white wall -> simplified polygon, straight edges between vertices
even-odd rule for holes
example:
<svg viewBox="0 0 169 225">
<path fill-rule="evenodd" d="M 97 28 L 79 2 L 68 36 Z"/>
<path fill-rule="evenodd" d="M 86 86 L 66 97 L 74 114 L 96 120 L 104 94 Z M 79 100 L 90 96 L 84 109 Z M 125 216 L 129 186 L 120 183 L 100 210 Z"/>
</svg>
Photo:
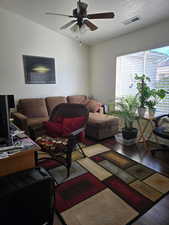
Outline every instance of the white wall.
<svg viewBox="0 0 169 225">
<path fill-rule="evenodd" d="M 91 92 L 93 96 L 105 102 L 113 101 L 115 94 L 115 87 L 116 65 L 116 57 L 122 55 L 143 50 L 169 45 L 169 20 L 161 23 L 129 34 L 115 38 L 109 41 L 93 46 L 90 50 L 90 60 L 91 88 Z"/>
<path fill-rule="evenodd" d="M 86 47 L 82 47 L 76 42 L 52 31 L 25 18 L 2 9 L 0 9 L 0 94 L 15 94 L 16 98 L 54 96 L 80 94 L 89 94 L 89 73 L 88 54 L 88 50 Z M 56 84 L 25 84 L 22 55 L 27 55 L 53 57 L 55 58 L 56 70 Z"/>
</svg>

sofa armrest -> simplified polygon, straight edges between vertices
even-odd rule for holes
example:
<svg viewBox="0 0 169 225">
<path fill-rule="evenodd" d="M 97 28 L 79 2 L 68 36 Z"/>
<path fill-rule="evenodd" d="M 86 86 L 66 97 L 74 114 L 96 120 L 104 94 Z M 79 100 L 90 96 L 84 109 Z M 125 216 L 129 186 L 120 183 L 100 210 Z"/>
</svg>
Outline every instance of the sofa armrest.
<svg viewBox="0 0 169 225">
<path fill-rule="evenodd" d="M 28 131 L 27 118 L 26 116 L 21 113 L 17 112 L 13 112 L 12 115 L 13 120 L 14 118 L 14 123 L 21 129 L 27 132 Z"/>
</svg>

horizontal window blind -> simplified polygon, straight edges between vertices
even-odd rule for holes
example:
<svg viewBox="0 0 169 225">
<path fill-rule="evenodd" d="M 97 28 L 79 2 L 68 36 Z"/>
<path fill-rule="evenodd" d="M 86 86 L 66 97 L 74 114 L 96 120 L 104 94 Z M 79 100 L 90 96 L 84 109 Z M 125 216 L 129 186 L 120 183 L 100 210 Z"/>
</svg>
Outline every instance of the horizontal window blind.
<svg viewBox="0 0 169 225">
<path fill-rule="evenodd" d="M 147 51 L 138 52 L 127 55 L 117 57 L 117 61 L 116 84 L 116 97 L 120 97 L 125 96 L 130 94 L 134 95 L 137 93 L 136 86 L 134 79 L 134 77 L 136 73 L 140 75 L 145 74 L 149 77 L 150 77 L 151 81 L 148 85 L 152 88 L 157 88 L 164 89 L 169 92 L 169 46 L 161 48 L 149 50 Z M 167 95 L 157 106 L 156 115 L 166 114 L 169 113 L 169 95 Z"/>
</svg>

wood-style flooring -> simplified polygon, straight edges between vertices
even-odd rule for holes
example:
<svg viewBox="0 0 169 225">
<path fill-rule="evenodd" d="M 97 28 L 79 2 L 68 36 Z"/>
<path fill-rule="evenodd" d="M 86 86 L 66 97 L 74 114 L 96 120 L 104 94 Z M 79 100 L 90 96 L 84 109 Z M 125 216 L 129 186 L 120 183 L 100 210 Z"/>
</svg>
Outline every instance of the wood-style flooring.
<svg viewBox="0 0 169 225">
<path fill-rule="evenodd" d="M 117 143 L 113 145 L 113 150 L 130 158 L 136 161 L 165 175 L 169 177 L 169 151 L 158 152 L 153 156 L 150 151 L 152 149 L 157 148 L 157 145 L 148 143 L 145 147 L 145 145 L 141 143 L 129 147 L 123 146 Z M 133 225 L 169 225 L 169 194 L 168 194 L 153 207 L 147 212 L 138 219 L 132 223 L 130 224 Z M 54 225 L 62 225 L 62 224 L 56 215 L 55 216 Z M 111 224 L 114 225 L 116 224 Z"/>
<path fill-rule="evenodd" d="M 114 150 L 136 161 L 165 175 L 169 177 L 169 151 L 157 152 L 156 152 L 154 156 L 152 155 L 150 150 L 158 148 L 156 144 L 150 144 L 150 143 L 145 146 L 144 144 L 140 143 L 135 146 L 125 147 L 118 144 L 114 145 Z M 169 225 L 169 194 L 168 194 L 146 213 L 130 225 Z"/>
</svg>

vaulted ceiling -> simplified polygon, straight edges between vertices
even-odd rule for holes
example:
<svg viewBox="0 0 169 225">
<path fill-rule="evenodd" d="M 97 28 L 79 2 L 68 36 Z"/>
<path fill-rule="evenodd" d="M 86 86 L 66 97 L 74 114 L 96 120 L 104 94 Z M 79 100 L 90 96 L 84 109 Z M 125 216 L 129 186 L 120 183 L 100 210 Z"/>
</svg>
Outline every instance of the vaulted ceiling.
<svg viewBox="0 0 169 225">
<path fill-rule="evenodd" d="M 108 12 L 112 11 L 116 14 L 114 19 L 93 20 L 91 21 L 99 27 L 96 31 L 88 31 L 80 36 L 82 41 L 90 45 L 122 35 L 153 24 L 158 23 L 169 18 L 169 0 L 82 0 L 88 4 L 88 13 L 93 13 Z M 77 0 L 0 0 L 0 7 L 21 15 L 33 21 L 64 35 L 72 38 L 76 38 L 77 34 L 71 32 L 69 28 L 61 31 L 59 28 L 63 25 L 71 20 L 71 18 L 56 16 L 48 16 L 44 14 L 48 11 L 72 15 L 72 11 L 77 5 Z M 140 20 L 134 23 L 128 25 L 124 25 L 123 22 L 135 16 L 140 17 Z"/>
</svg>

